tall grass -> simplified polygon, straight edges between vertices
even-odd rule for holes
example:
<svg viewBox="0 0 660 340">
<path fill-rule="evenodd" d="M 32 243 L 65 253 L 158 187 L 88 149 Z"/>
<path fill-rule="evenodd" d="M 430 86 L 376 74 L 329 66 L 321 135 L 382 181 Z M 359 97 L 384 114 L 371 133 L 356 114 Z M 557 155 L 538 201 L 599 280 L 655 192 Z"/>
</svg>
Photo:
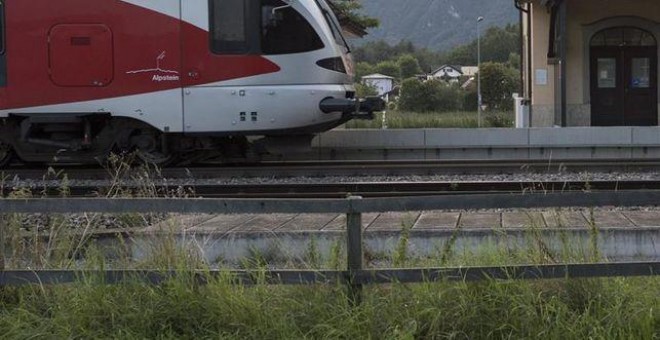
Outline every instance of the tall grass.
<svg viewBox="0 0 660 340">
<path fill-rule="evenodd" d="M 55 287 L 29 287 L 5 289 L 0 300 L 0 331 L 5 339 L 48 338 L 110 338 L 133 339 L 156 338 L 291 339 L 313 338 L 390 339 L 440 338 L 477 339 L 530 338 L 553 339 L 656 339 L 660 334 L 660 285 L 658 279 L 557 280 L 532 282 L 510 282 L 454 283 L 444 282 L 403 285 L 369 286 L 365 288 L 361 306 L 350 306 L 345 290 L 337 286 L 313 286 L 291 287 L 258 285 L 249 287 L 233 284 L 230 277 L 215 279 L 200 287 L 184 276 L 158 286 L 147 286 L 136 282 L 112 286 L 96 283 L 93 277 L 75 284 Z"/>
<path fill-rule="evenodd" d="M 374 120 L 354 120 L 345 124 L 346 129 L 381 129 L 385 126 L 391 129 L 422 128 L 478 128 L 478 116 L 477 112 L 431 112 L 425 113 L 394 111 L 388 111 L 384 113 L 376 113 Z M 513 113 L 498 112 L 487 112 L 482 114 L 482 127 L 514 127 Z"/>
<path fill-rule="evenodd" d="M 126 258 L 123 267 L 178 271 L 182 274 L 158 286 L 145 285 L 137 280 L 114 286 L 103 284 L 99 277 L 87 276 L 72 284 L 55 286 L 38 285 L 0 289 L 0 333 L 7 339 L 44 338 L 110 338 L 133 339 L 155 338 L 288 339 L 346 338 L 359 339 L 500 339 L 507 338 L 581 339 L 659 339 L 660 329 L 660 278 L 563 279 L 528 281 L 491 280 L 477 283 L 444 281 L 366 286 L 359 306 L 351 305 L 347 289 L 339 285 L 271 286 L 260 283 L 252 286 L 240 285 L 228 274 L 207 277 L 208 284 L 201 285 L 193 277 L 192 270 L 206 271 L 210 266 L 188 250 L 178 246 L 172 237 L 164 237 L 152 256 L 136 262 Z M 549 256 L 535 226 L 530 226 L 528 243 L 516 249 L 488 245 L 477 253 L 463 253 L 451 239 L 430 259 L 415 259 L 408 252 L 410 223 L 402 221 L 403 232 L 390 261 L 401 267 L 437 265 L 462 266 L 592 260 L 593 252 L 567 251 Z M 323 260 L 315 240 L 307 250 L 310 268 L 344 268 L 341 241 L 330 249 L 331 256 Z M 92 245 L 85 248 L 83 268 L 102 269 L 108 265 L 103 254 Z M 253 260 L 246 260 L 242 267 L 258 271 L 272 266 L 267 256 L 254 251 Z"/>
<path fill-rule="evenodd" d="M 50 268 L 75 267 L 85 269 L 126 268 L 146 268 L 165 271 L 175 269 L 181 274 L 158 286 L 146 285 L 137 280 L 115 285 L 105 285 L 98 276 L 83 276 L 75 283 L 63 285 L 38 285 L 0 288 L 0 333 L 4 339 L 53 338 L 179 339 L 206 338 L 232 339 L 454 339 L 660 339 L 660 278 L 563 279 L 530 281 L 492 280 L 476 283 L 443 281 L 406 284 L 371 285 L 364 288 L 360 306 L 351 304 L 346 288 L 339 285 L 271 286 L 261 283 L 249 286 L 239 284 L 228 274 L 207 277 L 207 284 L 200 285 L 193 275 L 193 270 L 207 271 L 212 266 L 203 260 L 195 250 L 182 247 L 175 237 L 177 229 L 173 228 L 153 245 L 153 254 L 137 261 L 122 249 L 118 249 L 110 263 L 105 251 L 92 243 L 88 226 L 76 232 L 51 226 L 45 239 L 15 234 L 8 241 L 14 259 L 22 258 L 20 251 L 34 252 L 29 261 L 40 261 L 36 267 Z M 540 227 L 530 223 L 526 243 L 512 248 L 489 243 L 473 254 L 457 248 L 457 238 L 462 224 L 457 225 L 455 234 L 429 258 L 421 259 L 412 257 L 410 231 L 413 223 L 407 219 L 400 224 L 403 231 L 389 261 L 399 267 L 496 265 L 519 263 L 546 263 L 601 260 L 597 242 L 590 240 L 586 252 L 565 240 L 559 250 L 551 251 L 539 232 Z M 317 240 L 313 239 L 306 250 L 306 261 L 294 263 L 301 268 L 346 268 L 344 242 L 337 241 L 322 255 Z M 255 251 L 241 266 L 258 271 L 271 267 L 276 256 Z M 14 187 L 12 197 L 25 197 L 30 191 Z M 131 194 L 118 188 L 106 194 L 124 197 Z M 12 214 L 8 226 L 18 228 L 21 224 Z M 145 194 L 154 194 L 152 185 L 145 181 Z M 65 220 L 56 216 L 49 221 L 63 226 Z M 141 226 L 145 219 L 137 216 L 132 220 Z M 594 219 L 591 229 L 595 239 L 597 227 Z M 9 267 L 22 267 L 16 259 Z"/>
</svg>

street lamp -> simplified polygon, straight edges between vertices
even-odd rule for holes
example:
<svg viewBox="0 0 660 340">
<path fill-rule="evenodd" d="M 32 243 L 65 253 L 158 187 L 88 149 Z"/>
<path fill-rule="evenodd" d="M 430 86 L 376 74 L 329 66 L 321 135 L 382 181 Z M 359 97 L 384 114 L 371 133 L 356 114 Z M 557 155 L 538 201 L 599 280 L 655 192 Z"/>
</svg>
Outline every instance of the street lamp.
<svg viewBox="0 0 660 340">
<path fill-rule="evenodd" d="M 480 22 L 484 20 L 484 16 L 479 16 L 477 19 L 477 72 L 477 79 L 478 85 L 477 83 L 478 105 L 478 127 L 481 128 L 481 118 L 482 105 L 481 82 L 481 70 L 480 65 L 481 61 L 480 40 Z"/>
</svg>

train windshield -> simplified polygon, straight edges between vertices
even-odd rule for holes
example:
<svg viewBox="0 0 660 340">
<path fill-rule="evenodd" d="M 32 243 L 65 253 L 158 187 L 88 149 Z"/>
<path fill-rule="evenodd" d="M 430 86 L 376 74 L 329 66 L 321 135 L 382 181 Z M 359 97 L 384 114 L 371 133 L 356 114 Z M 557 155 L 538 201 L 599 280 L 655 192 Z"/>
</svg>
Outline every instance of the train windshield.
<svg viewBox="0 0 660 340">
<path fill-rule="evenodd" d="M 324 44 L 314 29 L 304 17 L 291 6 L 280 0 L 261 0 L 261 48 L 263 53 L 268 54 L 278 54 L 299 53 L 311 51 L 323 48 Z"/>
<path fill-rule="evenodd" d="M 300 53 L 312 51 L 324 48 L 324 43 L 307 19 L 290 5 L 282 0 L 257 0 L 253 1 L 237 0 L 210 0 L 210 19 L 211 51 L 217 54 L 256 54 L 261 53 L 269 55 Z"/>
<path fill-rule="evenodd" d="M 316 0 L 317 4 L 323 13 L 328 25 L 331 29 L 332 33 L 337 44 L 344 46 L 348 52 L 350 52 L 350 48 L 347 42 L 342 33 L 341 27 L 339 22 L 336 16 L 331 8 L 325 0 Z"/>
</svg>

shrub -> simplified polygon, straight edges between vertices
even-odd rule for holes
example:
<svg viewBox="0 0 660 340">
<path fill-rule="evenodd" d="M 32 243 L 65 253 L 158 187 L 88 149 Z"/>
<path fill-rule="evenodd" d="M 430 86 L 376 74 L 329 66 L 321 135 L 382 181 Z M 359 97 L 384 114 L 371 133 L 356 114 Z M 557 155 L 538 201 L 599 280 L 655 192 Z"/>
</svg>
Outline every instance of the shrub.
<svg viewBox="0 0 660 340">
<path fill-rule="evenodd" d="M 478 96 L 476 88 L 470 88 L 463 93 L 462 104 L 462 109 L 465 111 L 477 111 L 478 109 L 477 100 L 478 102 Z"/>
<path fill-rule="evenodd" d="M 438 80 L 433 80 L 421 82 L 411 77 L 403 82 L 401 88 L 401 93 L 398 106 L 402 110 L 406 110 L 416 112 L 445 112 L 458 110 L 461 106 L 461 95 L 460 90 L 457 86 L 450 85 Z"/>
<path fill-rule="evenodd" d="M 421 69 L 418 61 L 413 55 L 407 54 L 400 57 L 397 62 L 400 70 L 400 74 L 399 75 L 401 79 L 406 79 L 415 76 L 421 72 Z"/>
<path fill-rule="evenodd" d="M 519 84 L 518 72 L 504 64 L 488 62 L 481 65 L 481 80 L 482 100 L 483 104 L 488 106 L 489 110 L 511 110 L 513 106 L 512 94 L 517 91 Z"/>
<path fill-rule="evenodd" d="M 503 127 L 514 127 L 514 121 L 512 115 L 502 112 L 490 112 L 485 115 L 486 126 L 494 127 L 498 128 Z"/>
<path fill-rule="evenodd" d="M 358 98 L 361 98 L 369 96 L 377 96 L 378 92 L 374 86 L 371 86 L 367 84 L 357 83 L 356 85 L 355 83 L 356 94 Z"/>
</svg>

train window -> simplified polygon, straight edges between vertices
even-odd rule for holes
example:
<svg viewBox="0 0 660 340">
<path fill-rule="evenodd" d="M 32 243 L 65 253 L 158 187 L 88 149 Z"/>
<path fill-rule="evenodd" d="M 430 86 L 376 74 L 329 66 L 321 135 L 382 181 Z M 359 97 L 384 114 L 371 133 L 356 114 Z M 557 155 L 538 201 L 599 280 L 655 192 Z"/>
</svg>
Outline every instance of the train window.
<svg viewBox="0 0 660 340">
<path fill-rule="evenodd" d="M 246 14 L 247 2 L 244 0 L 210 0 L 210 18 L 211 48 L 213 52 L 221 54 L 240 54 L 249 52 L 248 36 L 246 26 L 247 21 Z"/>
<path fill-rule="evenodd" d="M 272 55 L 278 54 L 301 53 L 320 49 L 324 47 L 322 40 L 307 20 L 291 6 L 280 0 L 261 0 L 261 49 L 263 53 Z"/>
<path fill-rule="evenodd" d="M 316 0 L 317 4 L 323 13 L 327 23 L 331 30 L 337 44 L 344 46 L 346 50 L 350 52 L 350 48 L 342 33 L 340 24 L 337 18 L 332 9 L 325 0 Z"/>
</svg>

